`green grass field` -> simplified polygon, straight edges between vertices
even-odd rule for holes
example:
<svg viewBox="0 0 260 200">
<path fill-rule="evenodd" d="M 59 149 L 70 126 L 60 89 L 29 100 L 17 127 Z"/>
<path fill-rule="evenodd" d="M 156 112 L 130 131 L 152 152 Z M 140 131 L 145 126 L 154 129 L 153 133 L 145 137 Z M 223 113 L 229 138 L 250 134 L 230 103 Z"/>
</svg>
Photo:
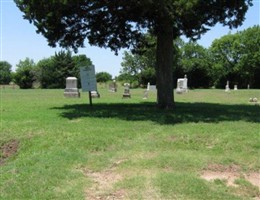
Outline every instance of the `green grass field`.
<svg viewBox="0 0 260 200">
<path fill-rule="evenodd" d="M 109 92 L 105 86 L 99 86 L 100 99 L 93 99 L 93 107 L 89 106 L 88 93 L 81 93 L 81 98 L 77 99 L 63 98 L 63 90 L 39 90 L 0 89 L 1 98 L 0 151 L 0 199 L 6 200 L 21 199 L 91 199 L 195 199 L 200 200 L 219 199 L 260 199 L 259 185 L 260 177 L 260 106 L 249 103 L 249 98 L 254 97 L 260 98 L 260 90 L 240 90 L 227 93 L 222 90 L 192 90 L 185 94 L 179 95 L 175 94 L 176 110 L 158 110 L 155 106 L 156 94 L 150 91 L 148 100 L 142 100 L 144 89 L 135 89 L 131 90 L 132 99 L 122 99 L 123 87 L 116 93 Z"/>
</svg>

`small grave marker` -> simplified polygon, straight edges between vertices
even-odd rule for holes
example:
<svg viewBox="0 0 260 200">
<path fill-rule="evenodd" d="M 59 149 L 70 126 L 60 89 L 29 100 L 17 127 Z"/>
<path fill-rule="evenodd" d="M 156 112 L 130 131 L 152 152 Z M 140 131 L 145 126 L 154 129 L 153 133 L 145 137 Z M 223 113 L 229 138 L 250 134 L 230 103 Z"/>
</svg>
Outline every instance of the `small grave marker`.
<svg viewBox="0 0 260 200">
<path fill-rule="evenodd" d="M 113 80 L 113 82 L 109 84 L 109 91 L 113 92 L 117 92 L 117 85 L 115 80 Z"/>
<path fill-rule="evenodd" d="M 128 83 L 124 83 L 124 89 L 123 98 L 131 98 L 130 89 L 130 84 Z"/>
</svg>

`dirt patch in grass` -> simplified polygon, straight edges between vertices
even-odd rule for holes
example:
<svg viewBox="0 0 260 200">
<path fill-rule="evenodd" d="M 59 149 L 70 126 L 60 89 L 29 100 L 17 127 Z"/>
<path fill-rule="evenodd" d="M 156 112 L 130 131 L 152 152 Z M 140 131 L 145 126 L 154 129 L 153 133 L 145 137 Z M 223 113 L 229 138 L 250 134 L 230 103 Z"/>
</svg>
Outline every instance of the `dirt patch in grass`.
<svg viewBox="0 0 260 200">
<path fill-rule="evenodd" d="M 8 142 L 3 144 L 0 148 L 0 165 L 3 165 L 7 159 L 13 155 L 17 152 L 19 146 L 19 142 L 16 140 L 12 140 Z"/>
<path fill-rule="evenodd" d="M 243 178 L 252 184 L 260 189 L 260 173 L 258 172 L 256 172 L 242 173 L 240 167 L 236 165 L 232 165 L 226 166 L 218 164 L 212 164 L 207 167 L 207 168 L 203 170 L 201 174 L 200 174 L 202 178 L 208 181 L 213 181 L 217 179 L 224 180 L 226 181 L 228 187 L 229 186 L 238 186 L 235 182 L 236 179 Z"/>
<path fill-rule="evenodd" d="M 116 190 L 113 189 L 114 184 L 123 179 L 123 178 L 120 174 L 116 172 L 116 169 L 118 165 L 125 161 L 126 160 L 120 160 L 118 161 L 113 163 L 111 167 L 110 168 L 103 171 L 98 172 L 92 171 L 86 169 L 84 170 L 84 174 L 88 177 L 92 179 L 93 183 L 91 187 L 86 190 L 86 199 L 91 200 L 105 200 L 110 199 L 117 200 L 126 199 L 127 195 L 126 191 L 122 189 Z"/>
</svg>

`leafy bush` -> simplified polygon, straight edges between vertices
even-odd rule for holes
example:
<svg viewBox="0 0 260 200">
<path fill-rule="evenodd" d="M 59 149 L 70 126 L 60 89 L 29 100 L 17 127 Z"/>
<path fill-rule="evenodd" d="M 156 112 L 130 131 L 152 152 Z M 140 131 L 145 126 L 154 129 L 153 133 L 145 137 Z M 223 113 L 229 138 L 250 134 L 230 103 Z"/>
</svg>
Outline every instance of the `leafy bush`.
<svg viewBox="0 0 260 200">
<path fill-rule="evenodd" d="M 9 84 L 11 80 L 11 66 L 12 68 L 11 64 L 7 63 L 9 62 L 4 61 L 0 61 L 0 84 Z"/>
<path fill-rule="evenodd" d="M 104 83 L 109 81 L 112 80 L 112 75 L 106 72 L 98 72 L 100 73 L 96 73 L 96 78 L 97 82 L 103 82 Z"/>
<path fill-rule="evenodd" d="M 14 80 L 17 85 L 22 89 L 29 89 L 33 87 L 33 83 L 36 79 L 34 72 L 35 65 L 34 61 L 29 59 L 30 58 L 26 58 L 24 61 L 20 61 L 18 65 L 17 64 L 17 69 L 15 74 L 14 75 Z"/>
</svg>

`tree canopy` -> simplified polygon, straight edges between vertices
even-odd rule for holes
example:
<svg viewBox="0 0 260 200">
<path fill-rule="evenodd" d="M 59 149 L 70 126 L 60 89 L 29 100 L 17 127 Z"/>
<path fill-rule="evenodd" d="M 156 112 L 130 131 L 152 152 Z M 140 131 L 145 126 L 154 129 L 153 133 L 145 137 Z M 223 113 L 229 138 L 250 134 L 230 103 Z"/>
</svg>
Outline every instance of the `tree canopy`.
<svg viewBox="0 0 260 200">
<path fill-rule="evenodd" d="M 157 37 L 156 67 L 158 107 L 169 108 L 174 105 L 173 92 L 173 77 L 172 73 L 173 57 L 173 47 L 172 40 L 180 35 L 185 35 L 190 38 L 194 39 L 198 38 L 218 22 L 231 28 L 241 25 L 248 7 L 252 4 L 252 0 L 206 0 L 192 0 L 188 1 L 184 0 L 134 0 L 130 1 L 122 0 L 59 0 L 45 1 L 23 0 L 15 0 L 16 4 L 24 14 L 24 18 L 27 19 L 37 27 L 37 32 L 42 34 L 47 38 L 49 45 L 54 46 L 58 43 L 61 47 L 71 47 L 75 50 L 80 47 L 83 47 L 86 38 L 91 45 L 96 45 L 102 47 L 108 47 L 116 52 L 121 48 L 141 45 L 143 32 L 149 31 Z"/>
<path fill-rule="evenodd" d="M 228 80 L 232 88 L 235 84 L 240 88 L 247 88 L 249 83 L 250 88 L 260 88 L 260 28 L 259 24 L 244 30 L 233 34 L 230 33 L 214 40 L 209 48 L 205 48 L 197 43 L 192 41 L 186 42 L 180 39 L 174 40 L 174 45 L 175 49 L 174 54 L 174 62 L 173 71 L 175 76 L 174 81 L 178 78 L 182 77 L 186 74 L 188 76 L 190 88 L 210 88 L 208 87 L 224 88 Z M 144 85 L 153 80 L 153 77 L 149 76 L 146 74 L 149 69 L 152 69 L 155 62 L 155 50 L 153 45 L 148 48 L 138 48 L 124 53 L 121 73 L 119 77 L 125 80 L 138 80 L 140 85 Z M 146 78 L 146 82 L 142 82 L 141 76 Z M 149 43 L 149 37 L 147 37 Z"/>
<path fill-rule="evenodd" d="M 224 36 L 219 39 L 214 40 L 210 48 L 212 56 L 212 61 L 214 70 L 218 72 L 215 77 L 217 86 L 224 86 L 226 81 L 229 80 L 233 84 L 239 84 L 240 86 L 245 88 L 249 84 L 253 87 L 259 87 L 260 83 L 259 76 L 260 78 L 260 26 L 258 25 L 237 33 L 235 34 L 229 34 Z"/>
</svg>

